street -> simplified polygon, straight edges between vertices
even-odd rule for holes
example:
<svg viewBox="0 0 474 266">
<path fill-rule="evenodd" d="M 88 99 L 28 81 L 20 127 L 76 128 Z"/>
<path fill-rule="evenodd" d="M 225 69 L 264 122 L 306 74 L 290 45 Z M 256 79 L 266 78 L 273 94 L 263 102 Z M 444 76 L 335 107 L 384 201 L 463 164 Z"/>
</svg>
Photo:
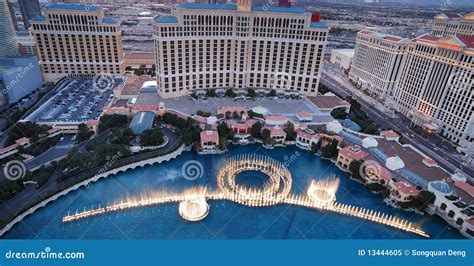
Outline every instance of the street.
<svg viewBox="0 0 474 266">
<path fill-rule="evenodd" d="M 425 139 L 416 132 L 409 128 L 409 119 L 400 115 L 393 116 L 390 112 L 383 112 L 374 107 L 375 101 L 368 102 L 364 97 L 358 96 L 364 93 L 357 93 L 357 89 L 348 84 L 342 84 L 332 77 L 337 76 L 341 77 L 342 74 L 332 71 L 329 76 L 328 72 L 323 72 L 321 76 L 321 83 L 336 93 L 344 97 L 350 96 L 358 100 L 362 108 L 373 121 L 383 129 L 390 128 L 397 130 L 403 134 L 403 142 L 413 146 L 437 161 L 444 168 L 454 172 L 460 169 L 472 178 L 474 175 L 474 170 L 470 168 L 466 167 L 462 164 L 462 155 L 456 152 L 455 148 L 448 141 L 443 139 L 439 136 L 431 136 Z"/>
</svg>

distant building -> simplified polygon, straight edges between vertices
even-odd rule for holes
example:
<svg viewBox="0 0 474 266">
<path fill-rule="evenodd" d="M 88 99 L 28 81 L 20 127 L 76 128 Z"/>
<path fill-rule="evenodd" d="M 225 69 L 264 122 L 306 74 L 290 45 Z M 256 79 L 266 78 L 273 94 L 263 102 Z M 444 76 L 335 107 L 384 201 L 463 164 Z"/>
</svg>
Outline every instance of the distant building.
<svg viewBox="0 0 474 266">
<path fill-rule="evenodd" d="M 138 111 L 140 112 L 136 112 L 130 124 L 130 128 L 131 128 L 134 134 L 142 134 L 144 131 L 152 128 L 155 116 L 155 112 Z"/>
<path fill-rule="evenodd" d="M 16 39 L 18 44 L 19 52 L 20 56 L 36 56 L 37 54 L 36 43 L 34 37 L 28 32 L 19 32 Z"/>
<path fill-rule="evenodd" d="M 312 14 L 300 8 L 294 7 L 287 1 L 281 0 L 278 6 L 252 6 L 251 0 L 238 0 L 236 4 L 215 4 L 183 3 L 174 10 L 171 16 L 160 16 L 155 19 L 154 30 L 157 77 L 160 97 L 169 98 L 178 95 L 186 95 L 200 89 L 212 89 L 233 88 L 242 90 L 247 88 L 288 90 L 305 95 L 316 95 L 322 66 L 322 59 L 327 41 L 328 27 L 320 21 L 320 14 Z"/>
<path fill-rule="evenodd" d="M 151 52 L 150 53 L 142 52 L 144 53 L 140 53 L 136 52 L 138 53 L 126 53 L 124 56 L 125 65 L 126 69 L 127 67 L 133 70 L 137 70 L 141 69 L 146 70 L 151 70 L 153 67 L 155 63 L 155 53 Z"/>
<path fill-rule="evenodd" d="M 467 149 L 474 151 L 474 36 L 440 38 L 430 35 L 423 35 L 411 41 L 409 45 L 403 69 L 401 73 L 394 99 L 398 110 L 410 118 L 415 124 L 419 125 L 432 132 L 437 132 L 448 139 Z"/>
<path fill-rule="evenodd" d="M 371 31 L 363 30 L 357 34 L 357 39 L 354 57 L 352 63 L 349 74 L 349 79 L 357 85 L 362 90 L 366 91 L 374 97 L 380 99 L 384 99 L 392 96 L 396 83 L 398 74 L 402 66 L 402 62 L 408 40 L 400 37 L 377 33 Z"/>
<path fill-rule="evenodd" d="M 355 53 L 355 49 L 333 49 L 331 55 L 330 62 L 340 67 L 346 71 L 350 70 L 351 63 Z"/>
<path fill-rule="evenodd" d="M 33 19 L 35 17 L 41 14 L 39 0 L 18 0 L 18 2 L 23 19 L 25 29 L 28 30 L 28 29 L 30 25 L 29 21 Z"/>
<path fill-rule="evenodd" d="M 36 57 L 0 57 L 0 105 L 15 103 L 30 93 L 37 89 L 42 88 L 43 82 L 39 66 Z"/>
<path fill-rule="evenodd" d="M 81 75 L 94 75 L 99 74 L 122 75 L 124 71 L 124 61 L 120 23 L 114 19 L 105 17 L 103 9 L 92 5 L 64 4 L 51 4 L 44 11 L 44 16 L 37 16 L 31 22 L 32 27 L 31 31 L 36 41 L 39 60 L 44 79 L 48 82 L 54 82 L 70 74 Z"/>
<path fill-rule="evenodd" d="M 432 28 L 432 35 L 441 37 L 445 37 L 454 35 L 465 36 L 474 36 L 474 12 L 471 12 L 465 15 L 461 15 L 457 13 L 442 13 L 435 16 L 435 22 Z"/>
<path fill-rule="evenodd" d="M 364 150 L 363 150 L 361 146 L 355 145 L 351 146 L 349 146 L 339 150 L 338 157 L 336 163 L 338 166 L 345 170 L 349 170 L 351 162 L 354 161 L 361 161 L 366 158 L 369 154 Z"/>
<path fill-rule="evenodd" d="M 18 46 L 16 40 L 16 36 L 14 24 L 12 20 L 12 17 L 10 12 L 10 8 L 7 0 L 0 0 L 0 57 L 9 56 L 18 56 Z"/>
<path fill-rule="evenodd" d="M 209 130 L 205 130 L 207 131 L 202 131 L 200 134 L 200 138 L 201 148 L 205 151 L 209 151 L 216 150 L 219 146 L 219 136 L 217 131 Z"/>
</svg>

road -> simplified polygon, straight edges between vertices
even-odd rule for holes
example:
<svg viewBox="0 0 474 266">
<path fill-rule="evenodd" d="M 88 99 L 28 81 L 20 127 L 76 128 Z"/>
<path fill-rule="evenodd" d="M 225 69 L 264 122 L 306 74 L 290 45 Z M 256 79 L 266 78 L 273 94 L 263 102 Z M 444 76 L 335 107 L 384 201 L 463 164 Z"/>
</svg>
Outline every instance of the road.
<svg viewBox="0 0 474 266">
<path fill-rule="evenodd" d="M 13 212 L 17 212 L 21 210 L 25 205 L 33 203 L 39 202 L 44 199 L 44 195 L 46 195 L 53 191 L 59 190 L 56 180 L 58 176 L 53 174 L 53 178 L 50 178 L 42 187 L 37 189 L 34 185 L 28 185 L 19 193 L 15 197 L 0 205 L 0 220 L 4 219 Z M 167 136 L 169 140 L 166 146 L 162 148 L 166 153 L 171 152 L 175 146 L 179 144 L 180 139 L 179 137 L 172 127 L 162 127 L 163 133 Z M 55 146 L 58 147 L 59 150 L 66 149 L 66 145 L 70 145 L 71 140 L 65 138 L 62 143 Z M 74 147 L 79 149 L 86 145 L 87 145 L 88 141 L 86 141 Z M 106 133 L 104 131 L 101 135 Z M 83 180 L 77 180 L 78 182 Z"/>
<path fill-rule="evenodd" d="M 331 76 L 323 72 L 321 76 L 321 83 L 333 91 L 344 97 L 351 96 L 359 101 L 363 109 L 374 122 L 382 128 L 391 128 L 400 131 L 403 135 L 403 141 L 408 144 L 410 144 L 434 159 L 437 160 L 440 166 L 453 172 L 459 169 L 461 169 L 472 178 L 474 175 L 474 170 L 463 166 L 460 156 L 456 151 L 452 145 L 447 141 L 438 136 L 421 136 L 409 127 L 410 121 L 406 118 L 401 116 L 394 116 L 387 112 L 381 112 L 378 108 L 374 108 L 374 101 L 368 102 L 354 92 L 355 88 L 350 88 L 346 85 L 339 82 Z"/>
</svg>

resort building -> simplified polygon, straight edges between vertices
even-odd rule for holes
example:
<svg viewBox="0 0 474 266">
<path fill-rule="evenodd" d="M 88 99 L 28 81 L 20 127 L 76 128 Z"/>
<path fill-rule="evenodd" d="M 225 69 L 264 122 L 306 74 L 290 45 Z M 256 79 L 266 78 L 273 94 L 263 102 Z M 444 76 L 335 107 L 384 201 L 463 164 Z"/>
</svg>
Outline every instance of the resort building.
<svg viewBox="0 0 474 266">
<path fill-rule="evenodd" d="M 17 139 L 14 144 L 11 145 L 3 148 L 0 148 L 0 159 L 2 159 L 17 153 L 19 152 L 21 147 L 26 148 L 30 146 L 31 144 L 30 139 L 25 137 L 19 139 Z"/>
<path fill-rule="evenodd" d="M 219 145 L 219 136 L 217 131 L 209 130 L 205 130 L 200 133 L 200 139 L 201 147 L 203 151 L 210 151 L 218 149 Z"/>
<path fill-rule="evenodd" d="M 330 62 L 335 65 L 340 67 L 341 68 L 345 71 L 349 71 L 351 64 L 355 54 L 355 49 L 333 49 L 331 53 L 331 55 Z"/>
<path fill-rule="evenodd" d="M 311 146 L 318 143 L 319 142 L 321 137 L 319 133 L 316 133 L 312 130 L 308 129 L 302 130 L 303 129 L 300 129 L 296 130 L 296 146 L 302 149 L 309 150 L 311 150 Z"/>
<path fill-rule="evenodd" d="M 0 52 L 0 57 L 5 56 L 18 56 L 18 48 L 16 40 L 16 36 L 14 24 L 10 11 L 9 5 L 7 0 L 0 0 L 0 47 L 1 47 Z"/>
<path fill-rule="evenodd" d="M 27 31 L 29 28 L 30 24 L 30 20 L 39 15 L 41 15 L 39 0 L 18 0 L 18 2 L 23 19 L 24 27 Z"/>
<path fill-rule="evenodd" d="M 268 127 L 264 129 L 268 129 L 270 132 L 270 137 L 274 142 L 274 144 L 284 144 L 286 137 L 287 134 L 286 133 L 283 128 L 277 127 Z"/>
<path fill-rule="evenodd" d="M 366 91 L 375 98 L 382 100 L 392 96 L 396 85 L 398 75 L 402 67 L 403 59 L 407 45 L 408 40 L 400 37 L 363 30 L 357 34 L 356 47 L 349 74 L 349 79 L 358 86 L 361 90 Z"/>
<path fill-rule="evenodd" d="M 382 185 L 387 186 L 390 180 L 392 179 L 392 175 L 390 171 L 386 168 L 380 165 L 378 162 L 374 161 L 366 161 L 368 162 L 364 162 L 364 167 L 365 175 L 363 175 L 363 178 L 369 183 L 377 183 Z"/>
<path fill-rule="evenodd" d="M 36 44 L 34 37 L 29 33 L 31 32 L 17 32 L 17 36 L 16 38 L 18 45 L 19 51 L 19 55 L 22 56 L 35 56 L 37 55 L 37 51 Z"/>
<path fill-rule="evenodd" d="M 411 184 L 407 182 L 403 181 L 396 181 L 393 179 L 388 182 L 388 187 L 391 191 L 390 197 L 398 202 L 409 202 L 411 201 L 420 194 L 420 190 L 418 188 Z"/>
<path fill-rule="evenodd" d="M 257 122 L 257 121 L 253 119 L 247 119 L 249 120 L 242 121 L 230 120 L 226 120 L 226 122 L 227 126 L 231 129 L 237 134 L 243 135 L 250 134 L 252 126 Z"/>
<path fill-rule="evenodd" d="M 433 205 L 435 213 L 445 220 L 461 232 L 465 237 L 474 238 L 474 232 L 474 187 L 468 183 L 465 176 L 460 176 L 457 174 L 453 174 L 450 179 L 454 181 L 451 188 L 445 181 L 433 181 L 429 183 L 428 190 L 436 196 Z"/>
<path fill-rule="evenodd" d="M 350 165 L 354 160 L 357 161 L 361 161 L 369 155 L 366 151 L 363 150 L 361 146 L 355 145 L 351 145 L 353 146 L 348 146 L 339 150 L 338 156 L 337 159 L 336 164 L 344 170 L 349 170 Z"/>
<path fill-rule="evenodd" d="M 440 37 L 446 37 L 455 35 L 462 36 L 474 36 L 474 12 L 470 12 L 470 13 L 463 15 L 456 13 L 442 13 L 435 16 L 435 22 L 432 28 L 432 35 Z"/>
<path fill-rule="evenodd" d="M 152 70 L 154 65 L 155 65 L 155 53 L 151 52 L 146 52 L 140 53 L 136 52 L 134 53 L 126 53 L 124 56 L 124 60 L 125 68 L 133 70 Z"/>
<path fill-rule="evenodd" d="M 250 0 L 238 0 L 236 4 L 211 4 L 183 3 L 173 10 L 171 16 L 160 16 L 155 19 L 154 30 L 158 92 L 161 97 L 166 98 L 190 94 L 198 90 L 231 88 L 244 93 L 246 88 L 253 88 L 259 91 L 263 89 L 274 89 L 283 93 L 285 91 L 305 95 L 316 95 L 321 72 L 324 52 L 327 41 L 328 27 L 320 21 L 320 14 L 312 14 L 300 8 L 288 6 L 288 1 L 282 0 L 279 6 L 253 6 Z"/>
<path fill-rule="evenodd" d="M 105 17 L 103 9 L 92 5 L 64 4 L 51 4 L 44 11 L 44 16 L 37 16 L 31 22 L 31 31 L 37 43 L 37 53 L 44 79 L 48 82 L 53 82 L 69 75 L 95 75 L 99 74 L 120 75 L 124 74 L 124 63 L 120 23 L 114 19 Z"/>
<path fill-rule="evenodd" d="M 411 41 L 408 47 L 404 65 L 394 97 L 395 108 L 410 118 L 414 124 L 424 127 L 428 132 L 437 132 L 467 150 L 473 149 L 474 131 L 474 36 L 455 36 L 444 38 L 440 38 L 430 35 L 423 35 Z"/>
</svg>

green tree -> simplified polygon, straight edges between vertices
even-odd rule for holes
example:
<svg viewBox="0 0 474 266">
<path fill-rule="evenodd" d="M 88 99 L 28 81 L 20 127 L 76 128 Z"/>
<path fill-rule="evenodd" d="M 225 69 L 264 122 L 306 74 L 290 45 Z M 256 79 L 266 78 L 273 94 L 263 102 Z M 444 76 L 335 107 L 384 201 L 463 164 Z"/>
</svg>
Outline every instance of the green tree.
<svg viewBox="0 0 474 266">
<path fill-rule="evenodd" d="M 99 125 L 99 132 L 102 132 L 108 129 L 116 127 L 124 127 L 128 122 L 128 117 L 125 115 L 114 114 L 110 115 L 106 114 L 100 118 Z"/>
<path fill-rule="evenodd" d="M 269 91 L 271 92 L 268 93 L 268 97 L 275 97 L 276 95 L 276 91 L 273 89 Z"/>
<path fill-rule="evenodd" d="M 11 131 L 9 133 L 7 144 L 12 144 L 16 140 L 23 137 L 29 138 L 34 142 L 36 142 L 41 137 L 46 135 L 48 130 L 52 128 L 49 126 L 43 125 L 39 125 L 35 123 L 28 121 L 26 122 L 21 122 L 14 124 Z"/>
<path fill-rule="evenodd" d="M 247 95 L 252 98 L 255 98 L 257 95 L 254 89 L 249 88 L 247 91 Z"/>
<path fill-rule="evenodd" d="M 206 90 L 206 97 L 213 98 L 213 97 L 217 97 L 217 95 L 215 91 L 216 90 L 211 89 L 207 89 L 209 90 Z"/>
<path fill-rule="evenodd" d="M 337 147 L 339 143 L 337 140 L 332 140 L 331 142 L 323 147 L 322 146 L 321 153 L 322 157 L 329 158 L 333 158 L 337 157 L 338 153 L 338 151 Z"/>
<path fill-rule="evenodd" d="M 311 145 L 311 152 L 315 154 L 318 152 L 319 152 L 319 151 L 321 147 L 321 141 L 319 141 L 315 143 L 313 142 Z"/>
<path fill-rule="evenodd" d="M 252 125 L 251 130 L 251 136 L 255 138 L 261 139 L 262 137 L 261 132 L 262 134 L 262 124 L 260 122 L 256 122 L 256 123 Z"/>
<path fill-rule="evenodd" d="M 228 89 L 227 89 L 225 93 L 225 97 L 233 98 L 237 96 L 236 95 L 232 89 L 230 88 Z"/>
<path fill-rule="evenodd" d="M 221 123 L 217 126 L 217 130 L 219 135 L 222 140 L 229 140 L 233 139 L 234 135 L 234 131 L 228 127 L 226 123 Z"/>
<path fill-rule="evenodd" d="M 163 134 L 160 128 L 152 128 L 154 129 L 150 129 L 143 131 L 143 132 L 140 136 L 140 145 L 143 146 L 156 146 L 161 145 L 164 141 Z"/>
<path fill-rule="evenodd" d="M 336 108 L 331 111 L 331 116 L 335 118 L 336 119 L 346 119 L 348 115 L 344 107 L 338 107 L 340 108 Z"/>
<path fill-rule="evenodd" d="M 293 123 L 289 122 L 287 123 L 286 123 L 284 127 L 284 131 L 286 132 L 286 136 L 285 140 L 288 141 L 295 141 L 296 137 L 296 132 L 295 132 Z"/>
<path fill-rule="evenodd" d="M 265 143 L 269 143 L 271 139 L 271 133 L 269 129 L 265 128 L 262 130 L 261 137 L 262 135 L 262 140 L 266 141 L 265 142 Z"/>
<path fill-rule="evenodd" d="M 82 123 L 78 126 L 77 140 L 80 142 L 87 140 L 93 135 L 93 132 L 90 130 L 89 129 L 86 124 Z"/>
<path fill-rule="evenodd" d="M 350 163 L 349 167 L 349 171 L 350 171 L 353 178 L 358 179 L 363 181 L 363 179 L 361 175 L 361 171 L 365 171 L 365 169 L 360 169 L 365 166 L 363 166 L 363 161 L 358 160 L 354 160 Z"/>
</svg>

